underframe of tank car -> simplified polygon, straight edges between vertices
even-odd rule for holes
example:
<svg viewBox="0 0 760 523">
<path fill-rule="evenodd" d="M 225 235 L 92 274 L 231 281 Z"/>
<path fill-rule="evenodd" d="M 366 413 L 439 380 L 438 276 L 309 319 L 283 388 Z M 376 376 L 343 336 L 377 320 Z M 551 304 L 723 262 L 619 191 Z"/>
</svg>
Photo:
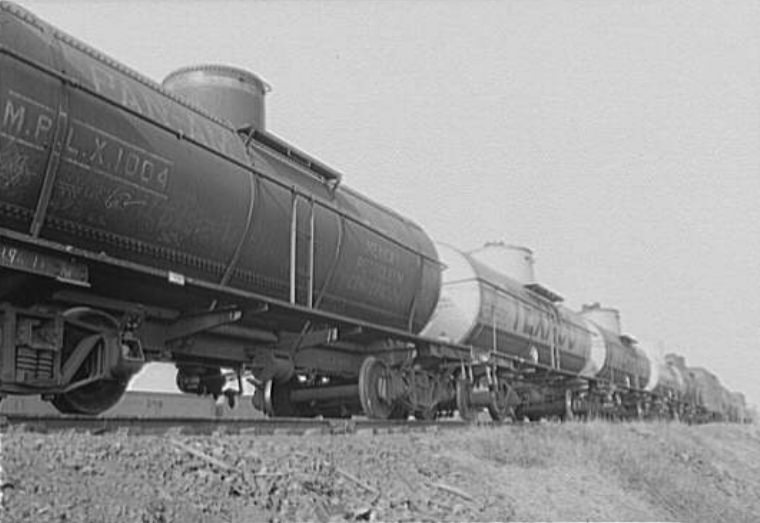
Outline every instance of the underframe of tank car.
<svg viewBox="0 0 760 523">
<path fill-rule="evenodd" d="M 394 382 L 393 390 L 412 387 L 411 406 L 435 406 L 444 361 L 469 361 L 471 350 L 425 340 L 406 331 L 380 326 L 292 302 L 288 302 L 83 250 L 0 228 L 0 299 L 7 303 L 0 308 L 3 350 L 0 359 L 0 394 L 40 394 L 65 412 L 98 413 L 110 405 L 105 401 L 86 405 L 89 396 L 107 396 L 117 402 L 129 379 L 144 362 L 169 360 L 178 366 L 177 384 L 183 392 L 220 395 L 227 380 L 221 369 L 230 369 L 238 376 L 248 375 L 262 391 L 268 391 L 268 408 L 273 416 L 298 412 L 330 414 L 361 411 L 362 404 L 356 381 L 370 356 L 375 368 L 367 374 L 375 389 L 385 384 L 380 368 L 392 368 L 403 379 Z"/>
<path fill-rule="evenodd" d="M 666 416 L 706 422 L 717 415 L 642 391 L 589 378 L 499 353 L 421 337 L 406 331 L 389 328 L 218 284 L 97 254 L 0 228 L 0 298 L 6 302 L 0 308 L 0 394 L 39 394 L 65 413 L 99 414 L 120 400 L 129 380 L 146 361 L 171 361 L 178 367 L 177 386 L 186 393 L 221 395 L 231 374 L 240 382 L 244 376 L 257 386 L 254 403 L 272 416 L 345 416 L 361 414 L 379 418 L 433 418 L 458 412 L 463 419 L 475 419 L 485 408 L 494 420 L 516 419 Z M 150 306 L 142 306 L 139 296 L 150 296 Z"/>
</svg>

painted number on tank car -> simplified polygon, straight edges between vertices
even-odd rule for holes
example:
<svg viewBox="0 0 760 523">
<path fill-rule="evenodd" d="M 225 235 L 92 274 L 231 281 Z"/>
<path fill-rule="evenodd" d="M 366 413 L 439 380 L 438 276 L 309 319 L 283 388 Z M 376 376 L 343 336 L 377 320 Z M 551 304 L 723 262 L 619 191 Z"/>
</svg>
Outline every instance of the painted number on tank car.
<svg viewBox="0 0 760 523">
<path fill-rule="evenodd" d="M 165 199 L 171 170 L 173 164 L 168 160 L 79 120 L 73 120 L 66 139 L 64 160 L 81 168 L 127 185 L 142 192 Z"/>
<path fill-rule="evenodd" d="M 127 185 L 143 193 L 147 193 L 165 199 L 172 165 L 170 161 L 79 120 L 73 120 L 67 130 L 63 157 L 63 161 Z M 3 108 L 2 125 L 0 135 L 20 145 L 36 151 L 43 151 L 50 146 L 55 115 L 55 111 L 44 104 L 14 91 L 10 90 Z M 115 205 L 140 204 L 145 202 L 131 196 L 128 201 L 121 198 L 106 203 L 109 208 Z M 17 173 L 23 171 L 15 169 Z"/>
<path fill-rule="evenodd" d="M 384 303 L 396 305 L 403 304 L 405 297 L 399 290 L 404 288 L 405 280 L 404 272 L 399 268 L 400 256 L 398 252 L 382 245 L 378 242 L 367 238 L 364 243 L 365 253 L 357 256 L 348 285 L 349 289 L 365 294 Z"/>
<path fill-rule="evenodd" d="M 51 130 L 54 122 L 52 109 L 13 90 L 8 90 L 0 107 L 0 190 L 9 197 L 14 190 L 22 190 L 31 186 L 39 172 L 33 166 L 43 159 L 45 148 L 49 143 Z"/>
<path fill-rule="evenodd" d="M 37 101 L 27 97 L 13 90 L 9 90 L 7 98 L 3 107 L 2 128 L 0 136 L 10 139 L 21 145 L 40 151 L 49 145 L 50 133 L 53 126 L 55 111 L 51 108 Z"/>
</svg>

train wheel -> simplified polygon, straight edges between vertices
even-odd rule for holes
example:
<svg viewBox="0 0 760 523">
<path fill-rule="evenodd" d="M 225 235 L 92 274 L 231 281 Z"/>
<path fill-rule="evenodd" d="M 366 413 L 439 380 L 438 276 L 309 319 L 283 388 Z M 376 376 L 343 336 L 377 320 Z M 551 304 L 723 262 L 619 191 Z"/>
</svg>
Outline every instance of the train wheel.
<svg viewBox="0 0 760 523">
<path fill-rule="evenodd" d="M 478 415 L 478 410 L 473 408 L 471 400 L 472 390 L 472 384 L 469 380 L 459 379 L 456 385 L 456 403 L 460 418 L 465 421 L 471 422 L 477 419 Z"/>
<path fill-rule="evenodd" d="M 82 381 L 89 378 L 98 366 L 97 361 L 101 358 L 112 359 L 108 351 L 116 350 L 120 345 L 107 343 L 115 337 L 120 323 L 114 318 L 105 312 L 85 307 L 75 307 L 63 312 L 66 323 L 63 352 L 68 359 L 81 345 L 89 345 L 91 353 L 81 361 L 72 381 Z M 56 409 L 65 414 L 97 415 L 116 405 L 125 393 L 129 378 L 121 377 L 106 377 L 54 396 L 51 402 Z"/>
<path fill-rule="evenodd" d="M 573 403 L 573 395 L 571 389 L 566 389 L 564 395 L 564 412 L 561 417 L 561 421 L 567 422 L 574 420 Z"/>
<path fill-rule="evenodd" d="M 51 402 L 59 412 L 67 414 L 98 415 L 117 404 L 125 392 L 128 382 L 124 380 L 108 380 L 104 379 L 79 387 L 68 392 L 56 395 Z"/>
<path fill-rule="evenodd" d="M 393 409 L 390 415 L 389 419 L 398 420 L 407 420 L 409 413 L 408 409 L 402 405 L 396 405 Z"/>
<path fill-rule="evenodd" d="M 364 412 L 368 417 L 378 419 L 389 419 L 394 413 L 394 405 L 387 400 L 388 396 L 390 381 L 389 370 L 385 364 L 371 355 L 363 363 L 360 369 L 359 376 L 359 387 L 360 399 Z"/>
<path fill-rule="evenodd" d="M 500 422 L 505 420 L 508 418 L 513 418 L 514 414 L 513 410 L 510 406 L 510 396 L 512 392 L 511 389 L 505 380 L 499 380 L 497 387 L 491 393 L 491 399 L 488 407 L 488 411 L 492 419 L 492 420 Z"/>
<path fill-rule="evenodd" d="M 291 392 L 297 384 L 297 379 L 292 379 L 286 382 L 276 382 L 273 380 L 266 382 L 264 389 L 264 411 L 271 417 L 298 417 L 303 415 L 298 406 L 291 401 L 290 396 Z"/>
<path fill-rule="evenodd" d="M 415 419 L 423 421 L 432 421 L 438 418 L 438 410 L 434 407 L 427 408 L 415 411 L 414 414 Z"/>
</svg>

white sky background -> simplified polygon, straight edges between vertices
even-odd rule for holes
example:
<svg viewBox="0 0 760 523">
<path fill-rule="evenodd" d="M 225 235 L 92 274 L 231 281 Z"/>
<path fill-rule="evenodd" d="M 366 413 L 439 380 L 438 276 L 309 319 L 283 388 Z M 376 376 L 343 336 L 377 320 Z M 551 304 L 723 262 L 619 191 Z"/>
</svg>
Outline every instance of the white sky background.
<svg viewBox="0 0 760 523">
<path fill-rule="evenodd" d="M 709 367 L 730 389 L 745 391 L 750 402 L 760 404 L 760 2 L 745 0 L 669 0 L 334 1 L 64 2 L 20 0 L 33 13 L 159 82 L 172 69 L 195 63 L 227 63 L 255 71 L 274 86 L 266 102 L 268 130 L 343 172 L 346 184 L 418 221 L 435 239 L 469 250 L 496 238 L 534 249 L 538 281 L 563 295 L 571 308 L 595 301 L 621 309 L 624 331 L 687 357 L 687 364 Z"/>
</svg>

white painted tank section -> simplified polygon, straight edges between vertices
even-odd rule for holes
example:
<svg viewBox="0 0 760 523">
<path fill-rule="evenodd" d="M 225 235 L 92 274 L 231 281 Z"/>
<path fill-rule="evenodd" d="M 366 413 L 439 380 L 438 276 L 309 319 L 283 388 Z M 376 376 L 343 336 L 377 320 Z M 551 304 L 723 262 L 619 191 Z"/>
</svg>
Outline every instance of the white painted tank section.
<svg viewBox="0 0 760 523">
<path fill-rule="evenodd" d="M 686 387 L 686 383 L 684 378 L 681 372 L 677 367 L 672 366 L 670 367 L 672 371 L 672 372 L 676 379 L 679 386 L 679 390 L 684 391 Z"/>
<path fill-rule="evenodd" d="M 598 327 L 595 323 L 586 318 L 583 318 L 586 328 L 590 331 L 590 348 L 587 362 L 579 374 L 586 377 L 592 377 L 597 375 L 603 367 L 607 356 L 606 344 Z"/>
<path fill-rule="evenodd" d="M 474 250 L 470 254 L 473 258 L 489 267 L 518 281 L 523 285 L 528 284 L 535 283 L 534 264 L 534 260 L 532 251 L 525 247 L 505 244 L 504 242 L 488 242 L 482 248 Z"/>
<path fill-rule="evenodd" d="M 469 336 L 477 321 L 481 305 L 481 299 L 480 286 L 475 273 L 470 263 L 464 255 L 448 245 L 442 244 L 436 244 L 440 261 L 446 266 L 442 275 L 442 287 L 440 297 L 430 321 L 420 334 L 432 338 L 444 339 L 453 342 L 460 342 Z"/>
<path fill-rule="evenodd" d="M 620 317 L 620 313 L 617 309 L 605 307 L 601 307 L 597 302 L 591 305 L 583 305 L 581 313 L 584 317 L 592 321 L 598 326 L 619 336 L 622 334 Z"/>
<path fill-rule="evenodd" d="M 660 381 L 660 373 L 664 360 L 655 349 L 653 344 L 645 343 L 638 343 L 637 346 L 645 355 L 648 361 L 650 370 L 649 379 L 643 389 L 650 392 L 657 386 Z"/>
</svg>

